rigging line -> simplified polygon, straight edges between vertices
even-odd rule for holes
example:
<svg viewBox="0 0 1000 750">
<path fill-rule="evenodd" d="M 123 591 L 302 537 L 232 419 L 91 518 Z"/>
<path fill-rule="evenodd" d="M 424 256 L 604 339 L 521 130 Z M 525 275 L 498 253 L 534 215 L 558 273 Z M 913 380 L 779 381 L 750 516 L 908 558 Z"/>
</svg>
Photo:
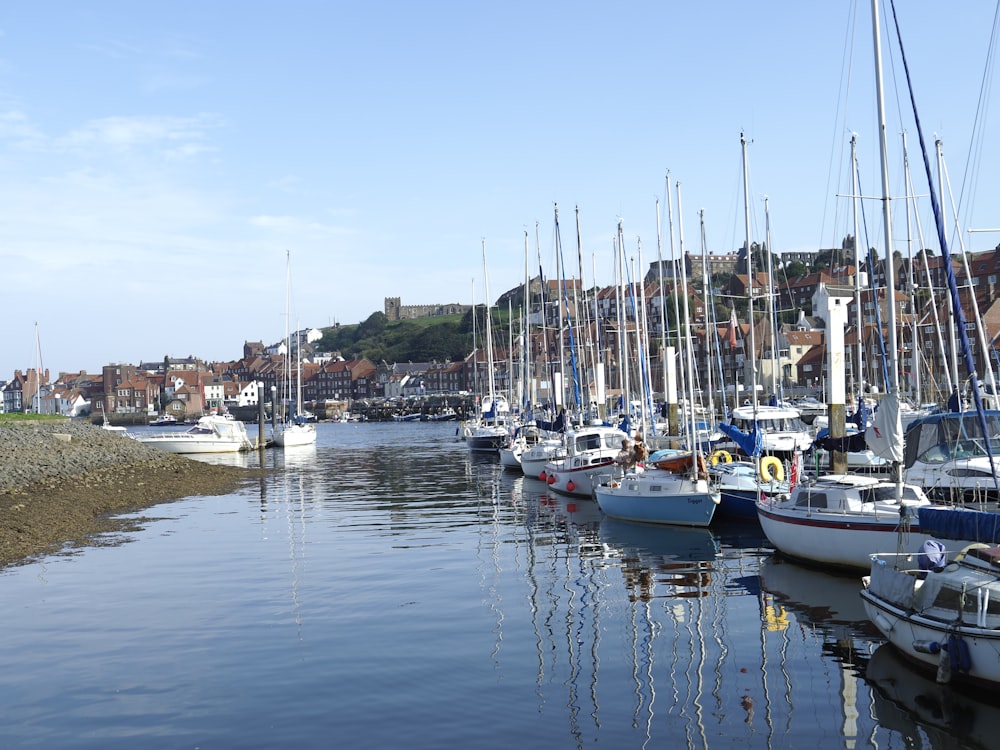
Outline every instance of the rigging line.
<svg viewBox="0 0 1000 750">
<path fill-rule="evenodd" d="M 878 301 L 878 287 L 875 282 L 875 260 L 868 237 L 867 219 L 863 202 L 861 202 L 862 223 L 865 229 L 865 236 L 867 251 L 867 267 L 870 278 L 869 286 L 876 319 L 876 329 L 878 337 L 884 392 L 889 392 L 891 388 L 888 370 L 885 342 L 882 329 L 881 313 Z M 885 292 L 887 304 L 895 304 L 894 295 L 896 290 L 887 288 Z M 863 194 L 860 171 L 855 163 L 856 178 L 859 188 L 858 193 Z M 863 318 L 862 311 L 858 309 L 859 335 L 863 329 Z M 859 397 L 863 398 L 864 394 L 862 392 Z"/>
<path fill-rule="evenodd" d="M 849 90 L 853 72 L 852 67 L 853 57 L 850 53 L 854 46 L 854 37 L 857 26 L 856 19 L 858 9 L 855 1 L 848 10 L 849 18 L 845 36 L 840 89 L 837 100 L 839 110 L 841 102 L 846 102 L 845 88 Z M 834 119 L 835 123 L 834 131 L 831 143 L 826 191 L 826 195 L 831 195 L 830 182 L 834 164 L 838 165 L 837 185 L 843 175 L 844 149 L 844 140 L 839 136 L 843 132 L 851 132 L 846 123 L 846 106 L 842 113 L 838 111 Z M 822 238 L 825 232 L 827 208 L 829 204 L 828 199 L 824 204 L 823 214 L 820 225 L 820 239 L 818 246 L 823 248 L 824 242 Z M 839 155 L 833 154 L 838 143 L 840 147 Z M 844 115 L 841 123 L 840 114 Z M 837 201 L 834 205 L 836 210 Z"/>
<path fill-rule="evenodd" d="M 910 100 L 920 145 L 934 218 L 945 267 L 953 310 L 964 357 L 972 388 L 972 393 L 983 436 L 990 434 L 984 413 L 977 372 L 970 345 L 950 252 L 946 239 L 942 214 L 934 184 L 929 158 L 916 104 L 914 92 L 901 36 L 894 0 L 890 0 L 897 39 L 906 76 Z M 984 440 L 996 489 L 1000 492 L 1000 480 L 997 476 L 995 461 L 990 440 Z"/>
<path fill-rule="evenodd" d="M 962 209 L 967 187 L 969 188 L 969 199 L 964 211 L 963 224 L 968 225 L 974 206 L 976 185 L 978 181 L 983 145 L 986 135 L 986 117 L 989 107 L 992 77 L 992 69 L 994 64 L 1000 24 L 1000 0 L 998 0 L 993 20 L 988 48 L 982 76 L 973 125 L 973 132 L 970 139 L 967 157 L 959 192 L 959 207 Z"/>
</svg>

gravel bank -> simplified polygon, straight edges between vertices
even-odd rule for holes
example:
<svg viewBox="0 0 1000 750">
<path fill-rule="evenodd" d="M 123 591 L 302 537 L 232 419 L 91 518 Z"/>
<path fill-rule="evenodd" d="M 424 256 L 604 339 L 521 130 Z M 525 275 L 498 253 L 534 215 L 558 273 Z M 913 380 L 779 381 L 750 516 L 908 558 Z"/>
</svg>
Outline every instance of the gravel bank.
<svg viewBox="0 0 1000 750">
<path fill-rule="evenodd" d="M 112 519 L 110 514 L 132 512 L 164 501 L 192 496 L 229 493 L 257 475 L 242 468 L 211 465 L 146 446 L 132 439 L 84 422 L 20 422 L 0 424 L 0 568 L 64 548 L 64 546 L 92 543 L 94 534 L 133 527 L 136 522 Z"/>
</svg>

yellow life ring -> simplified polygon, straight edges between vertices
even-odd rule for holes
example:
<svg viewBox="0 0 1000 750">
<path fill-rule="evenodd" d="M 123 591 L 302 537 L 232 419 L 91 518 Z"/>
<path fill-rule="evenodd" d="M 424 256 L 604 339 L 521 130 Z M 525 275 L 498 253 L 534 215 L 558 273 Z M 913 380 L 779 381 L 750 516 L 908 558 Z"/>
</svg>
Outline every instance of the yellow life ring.
<svg viewBox="0 0 1000 750">
<path fill-rule="evenodd" d="M 768 483 L 774 481 L 783 482 L 785 478 L 784 466 L 780 459 L 774 456 L 766 456 L 760 460 L 759 469 L 761 480 Z"/>
<path fill-rule="evenodd" d="M 727 450 L 720 449 L 713 452 L 710 457 L 711 465 L 716 466 L 719 462 L 728 463 L 732 462 L 732 456 Z"/>
</svg>

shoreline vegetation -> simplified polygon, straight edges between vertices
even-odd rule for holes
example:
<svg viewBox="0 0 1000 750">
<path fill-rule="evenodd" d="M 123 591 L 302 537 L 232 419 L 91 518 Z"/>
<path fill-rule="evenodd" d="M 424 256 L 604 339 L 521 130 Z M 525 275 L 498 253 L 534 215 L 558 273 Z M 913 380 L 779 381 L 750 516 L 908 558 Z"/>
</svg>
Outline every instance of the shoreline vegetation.
<svg viewBox="0 0 1000 750">
<path fill-rule="evenodd" d="M 161 451 L 124 436 L 86 423 L 66 420 L 1 420 L 0 425 L 0 569 L 31 562 L 41 556 L 104 543 L 120 543 L 119 534 L 140 527 L 144 518 L 117 518 L 119 514 L 134 513 L 160 503 L 193 496 L 228 494 L 255 478 L 256 474 L 243 468 L 214 465 Z M 98 537 L 110 533 L 110 542 Z"/>
</svg>

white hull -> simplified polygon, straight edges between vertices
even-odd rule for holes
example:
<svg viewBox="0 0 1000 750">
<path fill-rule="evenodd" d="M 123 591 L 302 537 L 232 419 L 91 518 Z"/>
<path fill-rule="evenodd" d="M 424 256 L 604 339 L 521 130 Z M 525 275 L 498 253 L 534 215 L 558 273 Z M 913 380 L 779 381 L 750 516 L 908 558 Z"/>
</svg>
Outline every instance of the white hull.
<svg viewBox="0 0 1000 750">
<path fill-rule="evenodd" d="M 598 484 L 612 480 L 615 476 L 621 474 L 621 468 L 610 459 L 594 459 L 593 463 L 579 457 L 574 457 L 548 463 L 545 467 L 546 482 L 551 490 L 562 494 L 592 498 L 594 489 Z"/>
<path fill-rule="evenodd" d="M 521 454 L 520 463 L 522 471 L 526 477 L 545 481 L 544 471 L 547 464 L 565 458 L 565 451 L 561 440 L 539 443 L 529 448 Z"/>
<path fill-rule="evenodd" d="M 163 436 L 149 437 L 140 437 L 136 439 L 145 444 L 170 453 L 186 454 L 233 453 L 246 449 L 242 443 L 236 441 L 189 438 L 179 435 L 172 437 Z"/>
<path fill-rule="evenodd" d="M 938 669 L 937 678 L 939 682 L 961 681 L 986 685 L 994 689 L 1000 687 L 1000 569 L 997 563 L 999 549 L 976 544 L 979 549 L 967 549 L 945 564 L 931 570 L 913 570 L 893 567 L 898 558 L 878 554 L 871 560 L 871 575 L 866 577 L 861 596 L 868 618 L 894 646 L 911 659 Z"/>
<path fill-rule="evenodd" d="M 915 614 L 909 615 L 899 607 L 877 600 L 866 591 L 862 591 L 861 596 L 868 617 L 891 643 L 909 658 L 935 668 L 940 667 L 941 653 L 926 653 L 915 648 L 913 644 L 947 643 L 951 637 L 960 637 L 968 648 L 970 668 L 962 677 L 968 681 L 990 684 L 995 687 L 1000 686 L 1000 632 L 994 628 L 951 627 L 949 623 L 934 620 Z"/>
<path fill-rule="evenodd" d="M 195 426 L 186 431 L 136 435 L 135 439 L 142 443 L 170 453 L 187 454 L 231 453 L 252 448 L 243 423 L 235 420 L 214 416 L 202 417 Z"/>
<path fill-rule="evenodd" d="M 273 436 L 274 445 L 281 447 L 291 447 L 315 444 L 317 436 L 315 426 L 311 424 L 294 424 L 276 429 Z"/>
<path fill-rule="evenodd" d="M 899 520 L 898 511 L 894 518 L 888 514 L 879 518 L 851 517 L 841 513 L 784 511 L 769 506 L 766 499 L 757 504 L 759 522 L 766 536 L 774 547 L 787 556 L 813 564 L 827 565 L 858 570 L 867 570 L 870 566 L 870 554 L 882 550 L 897 550 L 897 543 L 902 545 L 901 552 L 915 553 L 929 537 L 918 532 L 899 533 Z"/>
<path fill-rule="evenodd" d="M 785 555 L 810 563 L 866 571 L 870 566 L 870 555 L 879 551 L 917 552 L 928 536 L 919 531 L 918 507 L 931 505 L 919 488 L 904 485 L 903 512 L 895 498 L 896 488 L 893 483 L 867 476 L 847 475 L 830 475 L 796 487 L 789 498 L 763 498 L 757 504 L 758 519 L 765 534 L 773 546 Z"/>
<path fill-rule="evenodd" d="M 499 450 L 501 466 L 508 469 L 521 471 L 521 458 L 524 448 L 522 444 L 515 443 Z"/>
</svg>

